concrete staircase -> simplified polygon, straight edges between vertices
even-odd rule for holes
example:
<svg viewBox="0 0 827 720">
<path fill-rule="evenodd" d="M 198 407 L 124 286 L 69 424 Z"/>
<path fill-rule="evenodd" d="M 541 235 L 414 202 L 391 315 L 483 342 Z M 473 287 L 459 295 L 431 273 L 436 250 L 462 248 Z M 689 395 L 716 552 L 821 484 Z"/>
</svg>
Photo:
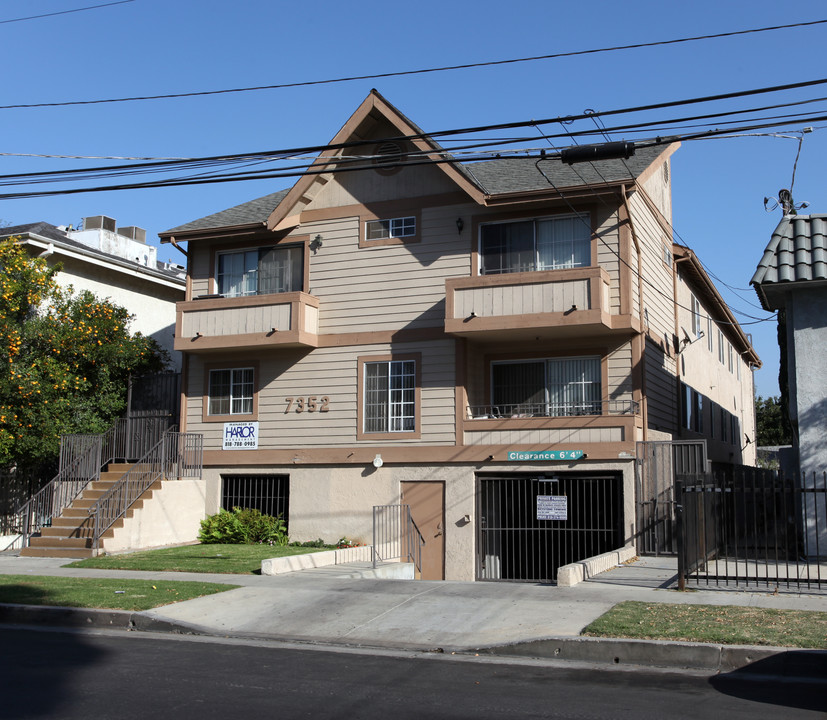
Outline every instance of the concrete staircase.
<svg viewBox="0 0 827 720">
<path fill-rule="evenodd" d="M 21 556 L 81 558 L 91 557 L 94 553 L 92 545 L 94 530 L 94 520 L 88 516 L 89 508 L 103 495 L 116 484 L 131 465 L 114 463 L 101 472 L 100 479 L 89 484 L 75 501 L 66 508 L 60 516 L 53 519 L 50 527 L 44 527 L 39 536 L 30 537 L 29 546 L 20 551 Z M 148 500 L 152 498 L 153 488 L 161 486 L 159 482 L 149 488 L 127 511 L 124 517 L 119 518 L 104 534 L 102 538 L 112 537 L 114 530 L 123 526 L 125 521 Z"/>
</svg>

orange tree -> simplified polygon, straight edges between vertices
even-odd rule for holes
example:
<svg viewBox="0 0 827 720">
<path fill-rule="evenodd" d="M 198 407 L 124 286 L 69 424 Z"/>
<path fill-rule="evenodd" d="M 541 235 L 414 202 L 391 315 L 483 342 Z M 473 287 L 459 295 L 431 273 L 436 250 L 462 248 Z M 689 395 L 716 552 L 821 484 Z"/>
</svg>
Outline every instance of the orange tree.
<svg viewBox="0 0 827 720">
<path fill-rule="evenodd" d="M 130 374 L 160 370 L 165 363 L 164 353 L 151 338 L 129 332 L 130 315 L 125 309 L 86 291 L 78 293 L 58 288 L 53 277 L 59 268 L 49 268 L 44 259 L 30 257 L 25 249 L 12 240 L 0 242 L 0 469 L 15 466 L 26 469 L 54 465 L 58 456 L 60 435 L 66 433 L 96 433 L 104 431 L 125 409 L 127 382 Z"/>
</svg>

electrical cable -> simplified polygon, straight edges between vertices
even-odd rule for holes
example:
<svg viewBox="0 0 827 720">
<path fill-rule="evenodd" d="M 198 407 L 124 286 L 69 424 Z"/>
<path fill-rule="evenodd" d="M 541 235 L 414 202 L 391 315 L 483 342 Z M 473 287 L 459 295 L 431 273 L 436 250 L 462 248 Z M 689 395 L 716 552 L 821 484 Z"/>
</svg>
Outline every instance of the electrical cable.
<svg viewBox="0 0 827 720">
<path fill-rule="evenodd" d="M 54 12 L 19 18 L 4 20 L 0 20 L 0 24 L 5 24 L 30 20 L 69 14 L 95 9 L 134 2 L 136 0 L 116 0 L 116 1 L 90 6 L 68 10 Z"/>
<path fill-rule="evenodd" d="M 812 26 L 827 23 L 827 19 L 813 21 L 748 29 L 744 30 L 616 46 L 493 61 L 445 66 L 403 71 L 361 75 L 319 80 L 203 91 L 74 101 L 0 105 L 0 110 L 75 106 L 194 97 L 322 85 L 372 79 L 379 79 L 504 65 L 594 54 L 677 44 L 757 33 Z M 120 2 L 131 2 L 135 0 L 120 0 Z"/>
</svg>

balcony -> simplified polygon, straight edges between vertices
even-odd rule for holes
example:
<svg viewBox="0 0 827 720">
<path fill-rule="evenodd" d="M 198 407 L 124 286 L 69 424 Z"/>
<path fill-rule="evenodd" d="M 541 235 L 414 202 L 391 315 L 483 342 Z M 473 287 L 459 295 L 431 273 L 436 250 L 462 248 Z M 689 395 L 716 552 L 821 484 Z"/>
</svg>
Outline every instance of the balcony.
<svg viewBox="0 0 827 720">
<path fill-rule="evenodd" d="M 613 334 L 639 331 L 639 322 L 630 315 L 622 315 L 610 305 L 610 276 L 602 266 L 561 270 L 529 272 L 446 279 L 446 310 L 445 329 L 448 334 L 487 341 L 528 340 L 540 336 L 546 339 L 582 337 L 597 334 Z"/>
<path fill-rule="evenodd" d="M 627 453 L 634 457 L 635 441 L 641 438 L 642 419 L 639 403 L 630 399 L 577 403 L 555 403 L 484 406 L 466 406 L 466 418 L 462 421 L 464 444 L 509 447 L 556 448 L 579 448 L 588 450 L 590 456 L 625 457 Z"/>
<path fill-rule="evenodd" d="M 237 297 L 208 296 L 178 303 L 174 349 L 187 352 L 208 352 L 228 349 L 239 350 L 260 350 L 270 348 L 313 348 L 318 346 L 319 299 L 303 292 Z"/>
</svg>

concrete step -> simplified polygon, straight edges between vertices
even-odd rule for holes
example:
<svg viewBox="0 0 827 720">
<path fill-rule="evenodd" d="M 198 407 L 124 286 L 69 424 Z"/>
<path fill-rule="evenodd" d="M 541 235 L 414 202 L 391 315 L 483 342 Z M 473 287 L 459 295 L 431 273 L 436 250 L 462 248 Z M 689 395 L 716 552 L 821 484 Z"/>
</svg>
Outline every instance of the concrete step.
<svg viewBox="0 0 827 720">
<path fill-rule="evenodd" d="M 42 548 L 66 549 L 91 548 L 91 538 L 77 537 L 67 537 L 59 538 L 42 536 L 40 537 L 32 537 L 29 542 L 31 547 Z"/>
<path fill-rule="evenodd" d="M 93 530 L 91 523 L 87 523 L 81 526 L 55 526 L 42 528 L 40 532 L 42 537 L 55 538 L 80 537 L 91 537 Z"/>
<path fill-rule="evenodd" d="M 54 548 L 30 547 L 21 549 L 20 555 L 27 557 L 51 557 L 74 558 L 82 559 L 93 556 L 93 548 Z"/>
</svg>

